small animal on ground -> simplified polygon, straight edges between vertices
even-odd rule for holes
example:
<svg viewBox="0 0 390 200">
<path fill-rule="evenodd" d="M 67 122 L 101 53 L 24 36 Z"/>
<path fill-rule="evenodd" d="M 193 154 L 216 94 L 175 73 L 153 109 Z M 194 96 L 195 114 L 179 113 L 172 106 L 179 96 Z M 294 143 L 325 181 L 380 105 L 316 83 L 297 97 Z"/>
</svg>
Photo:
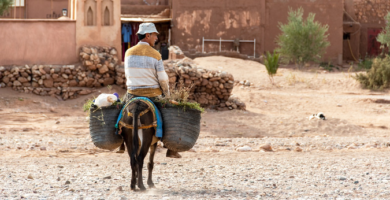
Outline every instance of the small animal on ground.
<svg viewBox="0 0 390 200">
<path fill-rule="evenodd" d="M 318 114 L 314 114 L 309 117 L 309 121 L 310 120 L 314 118 L 325 120 L 326 120 L 326 118 L 324 114 L 325 113 L 319 112 Z"/>
</svg>

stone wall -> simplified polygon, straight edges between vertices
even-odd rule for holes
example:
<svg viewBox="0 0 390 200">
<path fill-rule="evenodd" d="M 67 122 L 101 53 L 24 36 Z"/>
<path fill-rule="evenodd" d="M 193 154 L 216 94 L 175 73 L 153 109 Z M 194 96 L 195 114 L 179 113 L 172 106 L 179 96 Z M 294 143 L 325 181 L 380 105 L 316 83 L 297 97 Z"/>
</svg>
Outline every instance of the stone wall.
<svg viewBox="0 0 390 200">
<path fill-rule="evenodd" d="M 384 16 L 385 18 L 386 14 L 390 11 L 390 1 L 386 0 L 355 0 L 354 3 L 355 13 L 357 21 L 363 24 L 380 24 L 384 25 L 385 23 Z"/>
<path fill-rule="evenodd" d="M 78 98 L 78 96 L 92 93 L 97 88 L 115 84 L 120 86 L 126 89 L 126 80 L 123 66 L 115 64 L 118 58 L 115 48 L 105 47 L 82 47 L 80 50 L 80 60 L 82 64 L 78 65 L 50 65 L 0 66 L 0 88 L 11 87 L 15 90 L 26 93 L 32 93 L 43 96 L 52 96 L 62 100 Z M 164 66 L 169 78 L 170 87 L 191 87 L 189 100 L 200 103 L 204 107 L 208 107 L 220 110 L 246 109 L 245 104 L 236 97 L 231 95 L 235 83 L 233 75 L 226 72 L 203 69 L 193 63 L 190 58 L 186 58 L 179 60 L 169 60 L 164 62 Z"/>
</svg>

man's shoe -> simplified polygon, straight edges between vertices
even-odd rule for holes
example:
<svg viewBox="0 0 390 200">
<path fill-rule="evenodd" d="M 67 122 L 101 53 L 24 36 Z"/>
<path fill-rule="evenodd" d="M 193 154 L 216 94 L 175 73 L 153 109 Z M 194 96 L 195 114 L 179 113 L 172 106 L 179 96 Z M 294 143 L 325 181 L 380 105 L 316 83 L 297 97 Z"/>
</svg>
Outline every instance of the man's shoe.
<svg viewBox="0 0 390 200">
<path fill-rule="evenodd" d="M 175 158 L 181 158 L 182 157 L 178 152 L 174 151 L 168 149 L 166 155 L 166 157 Z"/>
</svg>

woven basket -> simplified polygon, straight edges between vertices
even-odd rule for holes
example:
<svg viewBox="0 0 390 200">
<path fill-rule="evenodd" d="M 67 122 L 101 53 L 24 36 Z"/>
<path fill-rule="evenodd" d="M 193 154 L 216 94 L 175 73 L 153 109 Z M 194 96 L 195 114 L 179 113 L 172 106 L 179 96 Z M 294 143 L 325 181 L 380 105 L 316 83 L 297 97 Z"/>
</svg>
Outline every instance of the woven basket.
<svg viewBox="0 0 390 200">
<path fill-rule="evenodd" d="M 168 105 L 163 106 L 165 107 L 160 108 L 163 120 L 163 136 L 162 140 L 164 144 L 168 149 L 179 152 L 187 151 L 191 149 L 195 144 L 200 132 L 200 128 L 201 112 L 197 110 L 193 109 L 185 109 Z"/>
<path fill-rule="evenodd" d="M 118 117 L 123 106 L 122 104 L 118 104 L 118 105 L 99 108 L 90 108 L 90 121 L 89 125 L 91 138 L 95 146 L 102 149 L 113 150 L 119 147 L 123 143 L 123 139 L 120 135 L 116 135 L 115 132 L 116 131 L 115 126 Z"/>
</svg>

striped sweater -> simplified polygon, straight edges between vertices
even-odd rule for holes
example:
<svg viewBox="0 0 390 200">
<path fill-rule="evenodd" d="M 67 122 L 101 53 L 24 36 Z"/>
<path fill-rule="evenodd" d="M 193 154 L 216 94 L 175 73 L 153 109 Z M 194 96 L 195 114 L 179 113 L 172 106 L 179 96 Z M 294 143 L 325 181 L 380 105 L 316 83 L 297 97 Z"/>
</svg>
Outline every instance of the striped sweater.
<svg viewBox="0 0 390 200">
<path fill-rule="evenodd" d="M 126 51 L 125 58 L 125 75 L 127 80 L 126 84 L 129 93 L 137 96 L 154 97 L 158 96 L 162 94 L 162 91 L 165 95 L 169 94 L 169 79 L 164 69 L 164 67 L 160 53 L 151 47 L 148 43 L 140 42 L 140 43 Z"/>
</svg>

